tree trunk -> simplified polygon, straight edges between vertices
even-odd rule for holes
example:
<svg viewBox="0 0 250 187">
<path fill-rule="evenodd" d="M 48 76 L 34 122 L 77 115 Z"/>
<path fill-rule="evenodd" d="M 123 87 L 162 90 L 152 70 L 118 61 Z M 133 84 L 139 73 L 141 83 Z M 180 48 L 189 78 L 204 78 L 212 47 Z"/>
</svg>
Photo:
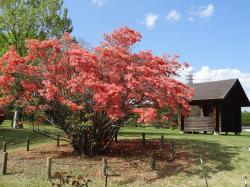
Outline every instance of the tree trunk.
<svg viewBox="0 0 250 187">
<path fill-rule="evenodd" d="M 120 128 L 121 124 L 115 123 L 115 125 L 111 123 L 108 123 L 104 125 L 93 126 L 89 127 L 77 132 L 76 134 L 74 131 L 74 135 L 71 135 L 71 143 L 73 147 L 76 154 L 79 155 L 83 154 L 86 155 L 96 155 L 100 154 L 104 152 L 109 148 Z M 73 134 L 72 132 L 69 134 Z"/>
<path fill-rule="evenodd" d="M 13 122 L 12 125 L 13 123 L 12 127 L 15 128 L 17 127 L 16 121 L 17 119 L 17 112 L 19 112 L 15 109 L 13 118 Z"/>
<path fill-rule="evenodd" d="M 126 116 L 117 120 L 113 121 L 110 120 L 105 112 L 95 112 L 91 113 L 79 112 L 73 113 L 67 110 L 67 108 L 56 104 L 55 102 L 55 110 L 50 112 L 50 114 L 53 118 L 54 122 L 63 130 L 70 140 L 70 142 L 76 154 L 79 155 L 83 154 L 88 155 L 95 155 L 100 154 L 106 151 L 110 146 L 119 130 L 121 126 L 130 116 Z"/>
</svg>

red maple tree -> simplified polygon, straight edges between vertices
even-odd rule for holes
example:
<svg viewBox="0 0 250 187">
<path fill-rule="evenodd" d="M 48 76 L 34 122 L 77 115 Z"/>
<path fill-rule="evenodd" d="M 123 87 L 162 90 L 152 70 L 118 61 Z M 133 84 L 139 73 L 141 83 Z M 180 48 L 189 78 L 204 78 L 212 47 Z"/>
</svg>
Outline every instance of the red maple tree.
<svg viewBox="0 0 250 187">
<path fill-rule="evenodd" d="M 127 27 L 123 27 L 108 34 L 104 35 L 104 41 L 92 51 L 82 48 L 66 33 L 63 38 L 43 41 L 33 40 L 29 40 L 25 43 L 28 50 L 26 57 L 22 57 L 17 54 L 14 48 L 10 48 L 8 52 L 0 58 L 0 70 L 1 74 L 0 79 L 0 105 L 8 105 L 14 103 L 18 103 L 27 113 L 35 113 L 42 116 L 57 125 L 67 134 L 74 149 L 80 154 L 100 153 L 108 148 L 119 128 L 126 121 L 134 114 L 138 115 L 138 122 L 147 123 L 157 118 L 166 119 L 171 115 L 176 113 L 177 106 L 181 107 L 183 115 L 188 115 L 190 108 L 189 104 L 192 94 L 192 90 L 186 85 L 175 79 L 183 65 L 178 62 L 178 57 L 169 57 L 167 54 L 162 57 L 154 55 L 151 51 L 141 51 L 137 53 L 132 51 L 133 45 L 141 40 L 141 34 Z M 168 108 L 170 113 L 163 113 L 159 114 L 158 110 L 163 108 Z"/>
</svg>

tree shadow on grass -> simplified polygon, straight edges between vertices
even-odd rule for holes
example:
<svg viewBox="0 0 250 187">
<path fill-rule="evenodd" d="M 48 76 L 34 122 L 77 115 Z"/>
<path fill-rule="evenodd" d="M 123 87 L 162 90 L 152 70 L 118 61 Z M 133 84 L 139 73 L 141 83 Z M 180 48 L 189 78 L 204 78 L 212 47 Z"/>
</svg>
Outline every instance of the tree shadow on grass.
<svg viewBox="0 0 250 187">
<path fill-rule="evenodd" d="M 54 140 L 39 133 L 33 132 L 32 129 L 23 129 L 5 128 L 0 128 L 0 142 L 1 146 L 4 140 L 7 144 L 7 148 L 13 148 L 24 147 L 27 142 L 27 138 L 28 136 L 30 140 L 30 144 L 44 143 L 49 141 L 53 142 Z"/>
<path fill-rule="evenodd" d="M 224 171 L 230 171 L 236 168 L 234 166 L 232 163 L 232 159 L 239 154 L 240 147 L 236 146 L 227 146 L 218 143 L 201 140 L 175 140 L 180 147 L 180 148 L 189 152 L 188 154 L 191 160 L 195 163 L 200 166 L 200 156 L 202 157 L 208 174 L 212 174 L 212 173 Z"/>
<path fill-rule="evenodd" d="M 230 171 L 236 169 L 232 163 L 232 159 L 238 154 L 240 147 L 234 146 L 226 146 L 218 143 L 195 139 L 191 140 L 184 139 L 180 140 L 167 139 L 162 152 L 160 149 L 160 141 L 155 139 L 147 140 L 145 149 L 142 145 L 142 141 L 139 139 L 134 140 L 120 140 L 116 145 L 115 143 L 107 154 L 107 155 L 112 156 L 118 156 L 123 158 L 131 162 L 131 166 L 136 167 L 143 170 L 139 164 L 134 161 L 139 160 L 148 163 L 150 169 L 150 156 L 153 150 L 156 150 L 157 156 L 157 176 L 152 178 L 148 179 L 148 182 L 152 182 L 158 179 L 180 174 L 180 173 L 184 173 L 189 176 L 197 175 L 203 177 L 202 169 L 200 162 L 200 156 L 202 156 L 208 177 L 215 173 L 225 171 Z M 174 159 L 171 159 L 171 142 L 175 142 Z"/>
<path fill-rule="evenodd" d="M 138 137 L 142 136 L 143 131 L 141 132 L 124 132 L 120 131 L 119 134 L 119 136 L 128 137 L 135 137 L 139 136 Z M 157 132 L 148 132 L 147 130 L 146 135 L 152 136 L 157 135 L 157 136 L 164 135 L 164 134 L 169 135 L 169 133 L 167 132 L 159 132 L 161 131 Z"/>
</svg>

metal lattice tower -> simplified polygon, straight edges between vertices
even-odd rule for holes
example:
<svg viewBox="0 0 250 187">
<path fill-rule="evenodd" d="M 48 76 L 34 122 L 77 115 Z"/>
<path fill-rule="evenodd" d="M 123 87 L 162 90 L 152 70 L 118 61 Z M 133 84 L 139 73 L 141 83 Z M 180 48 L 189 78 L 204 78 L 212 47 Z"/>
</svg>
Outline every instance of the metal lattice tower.
<svg viewBox="0 0 250 187">
<path fill-rule="evenodd" d="M 189 74 L 186 75 L 186 79 L 187 85 L 192 86 L 193 86 L 193 80 L 194 80 L 193 76 L 193 72 L 191 71 L 187 73 Z"/>
</svg>

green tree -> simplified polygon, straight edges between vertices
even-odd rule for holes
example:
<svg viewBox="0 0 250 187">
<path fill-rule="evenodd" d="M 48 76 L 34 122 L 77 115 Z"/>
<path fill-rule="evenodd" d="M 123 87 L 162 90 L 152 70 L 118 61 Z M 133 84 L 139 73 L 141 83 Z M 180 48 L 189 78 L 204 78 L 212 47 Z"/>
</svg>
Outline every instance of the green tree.
<svg viewBox="0 0 250 187">
<path fill-rule="evenodd" d="M 55 37 L 60 38 L 64 32 L 72 32 L 72 23 L 68 16 L 68 12 L 66 8 L 63 8 L 63 0 L 0 0 L 0 57 L 8 50 L 9 46 L 14 46 L 16 50 L 21 56 L 25 56 L 27 50 L 25 46 L 25 39 L 36 39 L 43 40 Z M 17 112 L 18 106 L 14 104 L 15 113 Z M 15 124 L 16 119 L 14 114 L 13 126 L 17 126 Z M 19 81 L 18 75 L 16 78 L 17 82 Z"/>
<path fill-rule="evenodd" d="M 9 45 L 13 45 L 21 56 L 25 55 L 26 51 L 25 44 L 25 39 L 37 39 L 44 40 L 53 37 L 59 37 L 65 32 L 72 32 L 72 23 L 68 16 L 67 8 L 63 8 L 63 0 L 0 0 L 0 56 L 7 51 Z"/>
<path fill-rule="evenodd" d="M 250 112 L 246 111 L 243 111 L 241 114 L 242 121 L 242 125 L 250 125 Z"/>
</svg>

